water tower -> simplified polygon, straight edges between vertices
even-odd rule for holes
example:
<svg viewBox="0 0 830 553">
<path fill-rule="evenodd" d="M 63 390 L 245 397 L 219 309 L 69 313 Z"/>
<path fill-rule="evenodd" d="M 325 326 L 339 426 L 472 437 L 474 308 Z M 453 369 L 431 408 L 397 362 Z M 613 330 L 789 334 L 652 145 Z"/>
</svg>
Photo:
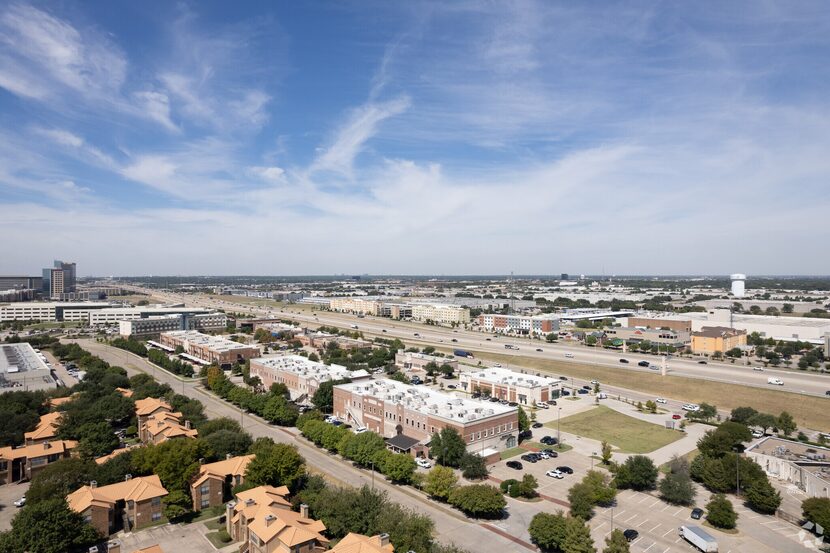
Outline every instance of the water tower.
<svg viewBox="0 0 830 553">
<path fill-rule="evenodd" d="M 731 282 L 731 291 L 733 296 L 737 298 L 744 297 L 745 293 L 745 288 L 746 274 L 733 274 L 730 276 Z"/>
</svg>

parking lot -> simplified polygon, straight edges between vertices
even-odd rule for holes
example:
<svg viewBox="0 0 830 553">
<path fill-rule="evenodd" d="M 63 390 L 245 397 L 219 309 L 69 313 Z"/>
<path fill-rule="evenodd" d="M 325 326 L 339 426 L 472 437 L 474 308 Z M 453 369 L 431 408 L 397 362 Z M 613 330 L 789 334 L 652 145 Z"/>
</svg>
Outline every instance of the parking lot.
<svg viewBox="0 0 830 553">
<path fill-rule="evenodd" d="M 28 489 L 30 483 L 13 483 L 0 486 L 0 531 L 5 531 L 11 528 L 11 521 L 19 509 L 12 504 L 24 495 Z"/>
</svg>

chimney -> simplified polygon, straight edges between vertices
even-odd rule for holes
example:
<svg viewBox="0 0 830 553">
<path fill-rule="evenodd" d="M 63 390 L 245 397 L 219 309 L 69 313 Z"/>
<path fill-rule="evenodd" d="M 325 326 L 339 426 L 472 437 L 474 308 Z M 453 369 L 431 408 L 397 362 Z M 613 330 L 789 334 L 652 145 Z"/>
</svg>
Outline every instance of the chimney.
<svg viewBox="0 0 830 553">
<path fill-rule="evenodd" d="M 384 547 L 390 543 L 390 538 L 388 533 L 382 533 L 378 535 L 378 536 L 380 543 L 380 547 Z"/>
<path fill-rule="evenodd" d="M 97 482 L 96 480 L 92 480 L 91 482 L 90 480 L 90 487 L 94 489 L 95 488 L 97 488 Z"/>
<path fill-rule="evenodd" d="M 226 460 L 230 460 L 232 458 L 232 454 L 230 453 L 226 453 Z"/>
<path fill-rule="evenodd" d="M 191 428 L 191 422 L 188 420 L 186 420 L 185 423 L 185 428 L 188 430 L 192 429 Z"/>
<path fill-rule="evenodd" d="M 199 465 L 203 465 L 205 461 L 205 459 L 203 458 L 199 458 L 198 463 L 199 461 Z"/>
<path fill-rule="evenodd" d="M 300 514 L 301 518 L 305 518 L 308 519 L 309 517 L 309 506 L 304 503 L 300 505 Z"/>
<path fill-rule="evenodd" d="M 270 514 L 266 515 L 264 520 L 265 520 L 266 527 L 270 526 L 271 523 L 276 520 L 276 518 L 273 514 Z"/>
<path fill-rule="evenodd" d="M 48 439 L 43 442 L 43 445 L 44 449 L 50 449 L 51 445 Z"/>
<path fill-rule="evenodd" d="M 245 500 L 245 505 L 248 506 L 252 506 L 256 503 L 255 502 L 252 498 L 249 498 Z"/>
<path fill-rule="evenodd" d="M 132 476 L 132 475 L 128 473 L 126 474 L 125 475 L 124 480 L 127 481 L 131 480 Z"/>
</svg>

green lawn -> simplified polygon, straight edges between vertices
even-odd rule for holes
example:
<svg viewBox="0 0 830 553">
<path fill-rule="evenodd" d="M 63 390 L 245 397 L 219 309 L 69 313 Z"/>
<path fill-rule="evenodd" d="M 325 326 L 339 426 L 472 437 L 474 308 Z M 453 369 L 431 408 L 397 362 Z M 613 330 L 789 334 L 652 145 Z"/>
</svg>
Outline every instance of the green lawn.
<svg viewBox="0 0 830 553">
<path fill-rule="evenodd" d="M 500 453 L 500 458 L 503 460 L 522 454 L 526 452 L 526 450 L 520 447 L 513 447 L 515 448 L 508 449 Z"/>
<path fill-rule="evenodd" d="M 606 441 L 616 447 L 621 453 L 647 453 L 669 444 L 681 438 L 684 433 L 666 429 L 664 427 L 627 416 L 605 406 L 599 406 L 593 409 L 561 419 L 561 430 L 570 433 L 601 441 Z M 556 428 L 556 421 L 545 424 L 551 428 Z"/>
</svg>

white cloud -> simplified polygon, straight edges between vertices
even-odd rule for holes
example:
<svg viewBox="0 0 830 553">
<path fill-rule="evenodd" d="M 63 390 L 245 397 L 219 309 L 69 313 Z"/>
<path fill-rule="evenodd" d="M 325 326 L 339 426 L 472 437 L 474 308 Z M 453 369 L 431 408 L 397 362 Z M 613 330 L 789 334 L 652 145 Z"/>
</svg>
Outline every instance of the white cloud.
<svg viewBox="0 0 830 553">
<path fill-rule="evenodd" d="M 279 167 L 273 166 L 268 166 L 266 167 L 253 167 L 249 168 L 250 173 L 264 180 L 276 183 L 284 182 L 286 177 L 285 170 Z"/>
<path fill-rule="evenodd" d="M 147 117 L 159 123 L 170 131 L 179 132 L 178 128 L 171 120 L 169 100 L 167 95 L 163 93 L 154 91 L 142 91 L 134 94 L 138 108 L 145 113 Z"/>
</svg>

